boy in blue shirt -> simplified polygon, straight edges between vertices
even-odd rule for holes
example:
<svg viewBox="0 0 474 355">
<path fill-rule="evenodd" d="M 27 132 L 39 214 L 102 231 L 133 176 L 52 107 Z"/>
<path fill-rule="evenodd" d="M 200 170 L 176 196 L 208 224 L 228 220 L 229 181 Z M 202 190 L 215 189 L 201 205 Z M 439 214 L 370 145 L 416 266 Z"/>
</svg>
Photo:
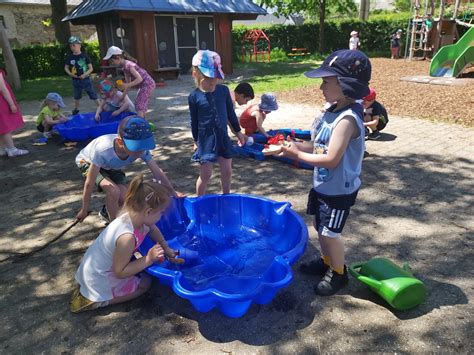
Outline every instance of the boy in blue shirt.
<svg viewBox="0 0 474 355">
<path fill-rule="evenodd" d="M 371 63 L 362 51 L 340 50 L 327 57 L 320 68 L 304 73 L 308 78 L 322 78 L 323 82 L 321 88 L 326 101 L 334 104 L 326 110 L 320 119 L 314 120 L 312 142 L 292 142 L 282 148 L 282 155 L 310 164 L 314 165 L 313 186 L 309 193 L 307 213 L 314 216 L 314 226 L 318 234 L 322 257 L 300 267 L 303 273 L 324 276 L 315 287 L 316 294 L 323 296 L 333 295 L 348 283 L 348 276 L 345 261 L 344 245 L 341 234 L 351 208 L 354 204 L 361 184 L 360 175 L 365 145 L 363 119 L 363 106 L 356 101 L 369 94 L 369 82 L 371 75 Z"/>
<path fill-rule="evenodd" d="M 74 36 L 71 36 L 68 41 L 72 53 L 67 56 L 65 63 L 64 70 L 72 79 L 74 102 L 74 109 L 71 113 L 74 115 L 79 113 L 79 107 L 82 96 L 82 90 L 86 91 L 90 99 L 95 101 L 98 106 L 99 102 L 98 96 L 94 89 L 89 75 L 92 73 L 93 69 L 90 58 L 86 54 L 81 52 L 81 42 L 79 38 Z"/>
</svg>

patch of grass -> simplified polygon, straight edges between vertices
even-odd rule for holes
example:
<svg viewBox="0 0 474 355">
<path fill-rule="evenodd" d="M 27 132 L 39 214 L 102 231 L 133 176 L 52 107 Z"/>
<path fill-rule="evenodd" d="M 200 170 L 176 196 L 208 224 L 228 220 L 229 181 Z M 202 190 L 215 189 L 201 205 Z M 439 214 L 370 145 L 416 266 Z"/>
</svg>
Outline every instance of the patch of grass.
<svg viewBox="0 0 474 355">
<path fill-rule="evenodd" d="M 290 61 L 282 62 L 258 63 L 237 63 L 235 66 L 236 71 L 246 73 L 250 76 L 246 81 L 250 83 L 254 89 L 255 93 L 259 94 L 267 92 L 278 92 L 287 91 L 302 87 L 320 85 L 320 80 L 311 79 L 304 77 L 305 72 L 320 65 L 321 61 L 314 58 L 307 60 Z M 232 90 L 238 83 L 238 82 L 232 82 L 228 84 Z"/>
<path fill-rule="evenodd" d="M 29 80 L 25 80 L 21 82 L 22 87 L 19 91 L 14 90 L 15 98 L 16 96 L 17 101 L 38 100 L 43 100 L 49 92 L 55 92 L 59 93 L 62 97 L 68 96 L 72 96 L 72 89 L 71 78 L 64 76 L 56 76 L 54 77 L 49 77 L 33 79 Z"/>
</svg>

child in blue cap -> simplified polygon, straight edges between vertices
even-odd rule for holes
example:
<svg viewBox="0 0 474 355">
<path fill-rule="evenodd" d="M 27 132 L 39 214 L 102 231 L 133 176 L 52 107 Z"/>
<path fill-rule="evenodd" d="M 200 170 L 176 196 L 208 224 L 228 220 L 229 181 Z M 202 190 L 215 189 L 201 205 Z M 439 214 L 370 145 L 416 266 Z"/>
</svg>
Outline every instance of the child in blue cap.
<svg viewBox="0 0 474 355">
<path fill-rule="evenodd" d="M 75 115 L 79 113 L 79 107 L 82 96 L 82 91 L 86 92 L 91 100 L 95 101 L 98 106 L 99 102 L 98 96 L 94 89 L 90 76 L 93 71 L 92 63 L 88 55 L 81 51 L 81 40 L 75 36 L 71 36 L 68 41 L 71 52 L 67 57 L 65 61 L 64 70 L 72 79 L 74 102 L 74 109 L 71 114 Z"/>
<path fill-rule="evenodd" d="M 365 145 L 363 119 L 363 106 L 357 101 L 369 94 L 369 81 L 371 77 L 371 64 L 366 55 L 360 51 L 340 50 L 327 57 L 320 68 L 304 73 L 308 78 L 323 78 L 321 89 L 326 101 L 334 104 L 326 110 L 320 119 L 315 120 L 311 142 L 291 142 L 282 148 L 282 155 L 310 164 L 314 165 L 313 186 L 309 193 L 307 213 L 314 216 L 314 226 L 318 234 L 322 257 L 302 266 L 300 270 L 305 273 L 322 276 L 315 288 L 316 295 L 331 296 L 348 283 L 348 276 L 345 261 L 344 245 L 341 234 L 351 208 L 354 204 L 361 184 L 360 176 Z"/>
<path fill-rule="evenodd" d="M 232 169 L 232 158 L 235 153 L 227 131 L 227 123 L 229 122 L 234 133 L 238 138 L 241 144 L 245 144 L 247 137 L 240 132 L 241 128 L 234 110 L 233 104 L 229 90 L 226 86 L 217 84 L 218 80 L 225 78 L 222 70 L 220 56 L 215 52 L 207 50 L 199 50 L 192 59 L 194 81 L 195 79 L 196 89 L 192 91 L 188 98 L 191 121 L 192 134 L 196 149 L 192 160 L 200 163 L 200 174 L 196 184 L 197 195 L 200 196 L 206 193 L 208 183 L 212 175 L 213 165 L 216 161 L 220 166 L 222 191 L 225 194 L 230 192 Z"/>
<path fill-rule="evenodd" d="M 245 135 L 250 135 L 256 133 L 260 133 L 268 138 L 269 136 L 266 131 L 263 127 L 263 123 L 269 113 L 278 109 L 278 104 L 275 95 L 271 93 L 266 93 L 261 96 L 261 100 L 260 104 L 250 105 L 246 110 L 241 113 L 239 120 L 240 124 L 245 130 Z"/>
<path fill-rule="evenodd" d="M 51 131 L 54 126 L 60 123 L 66 122 L 67 118 L 62 114 L 61 109 L 65 108 L 64 102 L 61 96 L 58 93 L 52 92 L 47 94 L 41 105 L 39 114 L 36 121 L 37 130 L 42 133 L 45 138 L 51 138 Z"/>
<path fill-rule="evenodd" d="M 156 180 L 166 187 L 176 196 L 176 193 L 171 183 L 153 159 L 150 150 L 155 149 L 155 141 L 149 124 L 142 117 L 129 116 L 121 121 L 118 130 L 118 134 L 109 134 L 98 137 L 89 143 L 76 157 L 76 163 L 85 179 L 82 207 L 76 217 L 81 222 L 88 214 L 92 190 L 95 183 L 100 191 L 104 191 L 106 195 L 106 201 L 99 215 L 108 222 L 115 219 L 124 202 L 127 185 L 126 176 L 122 170 L 139 158 L 145 162 Z"/>
</svg>

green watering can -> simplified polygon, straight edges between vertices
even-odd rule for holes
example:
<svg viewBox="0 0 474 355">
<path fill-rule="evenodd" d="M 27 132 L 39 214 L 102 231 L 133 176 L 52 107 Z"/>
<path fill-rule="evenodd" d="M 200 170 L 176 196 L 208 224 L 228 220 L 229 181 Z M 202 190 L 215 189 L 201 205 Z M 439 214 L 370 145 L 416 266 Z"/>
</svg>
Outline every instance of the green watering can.
<svg viewBox="0 0 474 355">
<path fill-rule="evenodd" d="M 426 290 L 425 286 L 421 281 L 414 277 L 410 271 L 409 265 L 405 263 L 402 268 L 385 258 L 374 258 L 369 261 L 364 263 L 353 263 L 349 268 L 351 275 L 367 285 L 376 293 L 389 303 L 394 309 L 402 311 L 410 309 L 422 303 L 426 298 Z"/>
</svg>

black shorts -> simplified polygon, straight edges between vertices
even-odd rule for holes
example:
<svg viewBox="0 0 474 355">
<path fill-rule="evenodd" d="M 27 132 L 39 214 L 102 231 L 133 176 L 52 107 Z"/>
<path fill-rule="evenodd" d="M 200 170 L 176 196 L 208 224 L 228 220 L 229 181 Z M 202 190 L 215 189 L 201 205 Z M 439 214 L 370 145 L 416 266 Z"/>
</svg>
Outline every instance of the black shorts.
<svg viewBox="0 0 474 355">
<path fill-rule="evenodd" d="M 121 170 L 109 170 L 100 168 L 99 174 L 97 176 L 95 182 L 99 192 L 102 192 L 102 188 L 99 186 L 102 180 L 106 179 L 118 185 L 127 185 L 127 181 L 125 173 Z M 91 164 L 86 163 L 82 163 L 79 168 L 84 178 L 86 178 L 90 165 Z"/>
<path fill-rule="evenodd" d="M 315 217 L 314 221 L 315 227 L 319 234 L 334 238 L 339 236 L 343 229 L 350 212 L 350 207 L 354 205 L 357 196 L 358 190 L 351 194 L 347 195 L 330 196 L 321 194 L 312 189 L 311 190 L 308 197 L 307 214 L 314 215 Z"/>
</svg>

